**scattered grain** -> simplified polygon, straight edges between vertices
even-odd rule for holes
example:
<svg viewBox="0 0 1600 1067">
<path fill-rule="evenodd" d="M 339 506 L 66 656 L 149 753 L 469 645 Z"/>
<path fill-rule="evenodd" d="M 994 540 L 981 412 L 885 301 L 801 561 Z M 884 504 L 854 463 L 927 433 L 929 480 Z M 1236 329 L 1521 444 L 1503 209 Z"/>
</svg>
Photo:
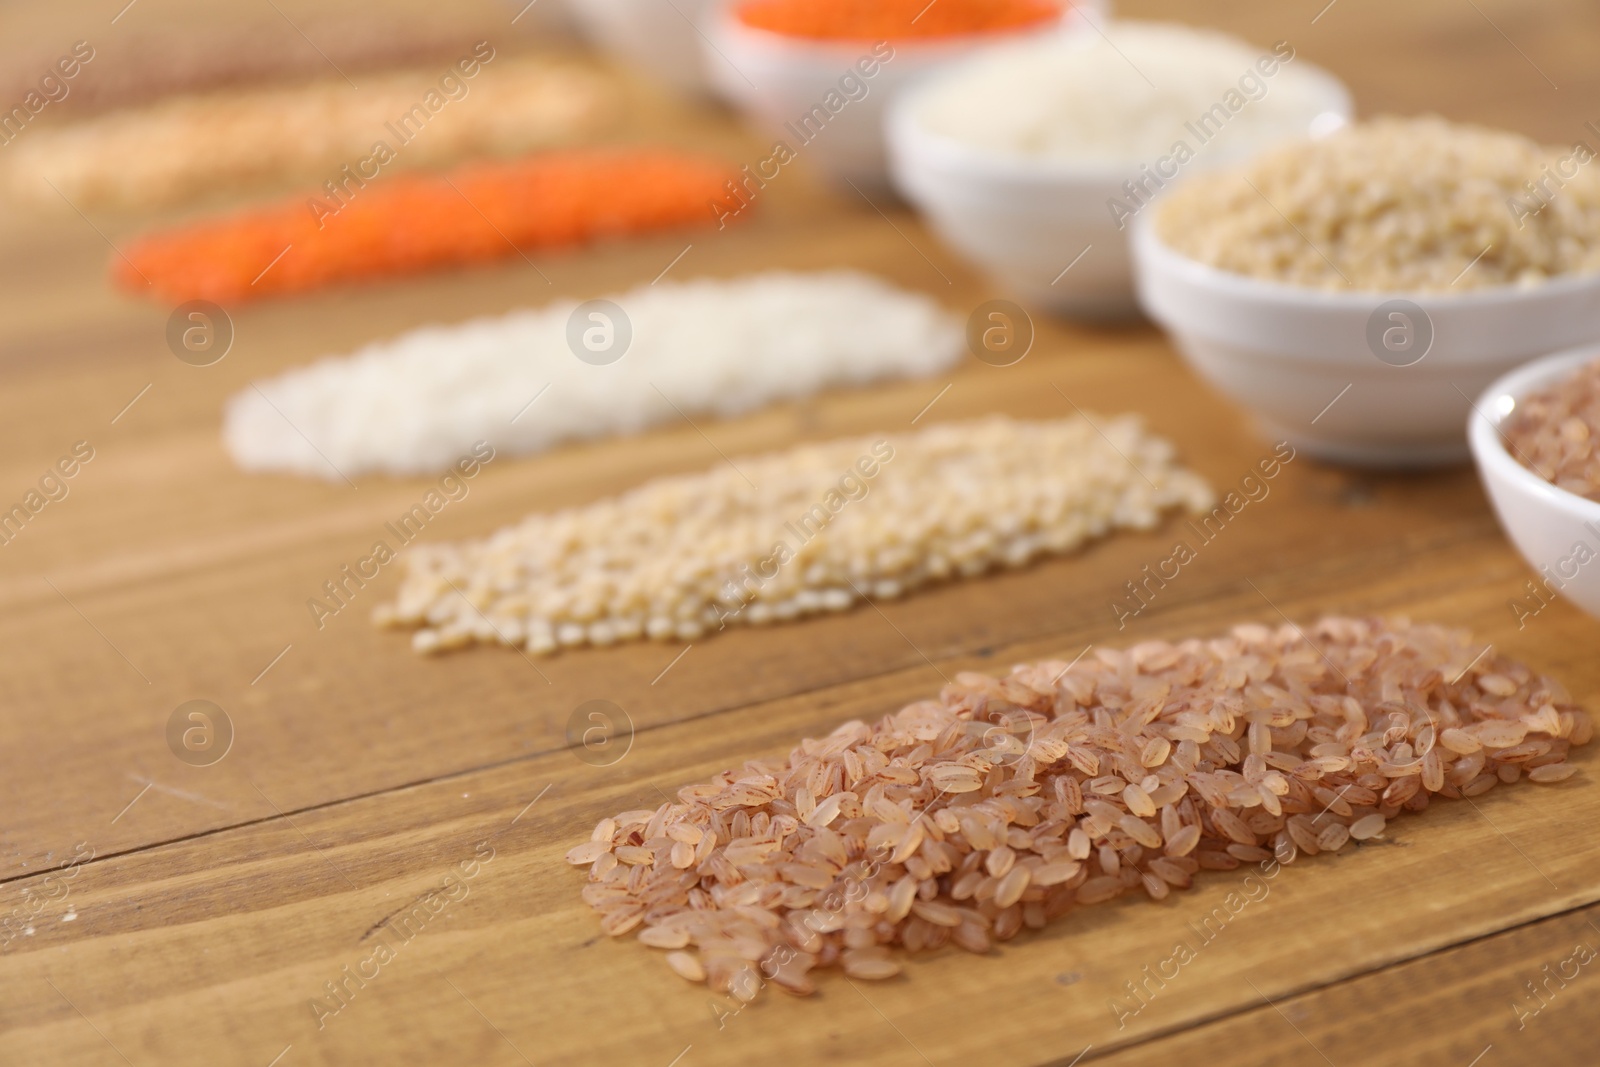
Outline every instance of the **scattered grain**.
<svg viewBox="0 0 1600 1067">
<path fill-rule="evenodd" d="M 1350 837 L 1359 841 L 1367 840 L 1381 835 L 1386 827 L 1386 819 L 1380 814 L 1373 813 L 1362 817 L 1350 825 L 1349 829 Z"/>
<path fill-rule="evenodd" d="M 699 958 L 694 954 L 684 951 L 676 951 L 668 954 L 666 960 L 669 966 L 678 974 L 689 981 L 700 982 L 706 980 L 707 973 Z"/>
</svg>

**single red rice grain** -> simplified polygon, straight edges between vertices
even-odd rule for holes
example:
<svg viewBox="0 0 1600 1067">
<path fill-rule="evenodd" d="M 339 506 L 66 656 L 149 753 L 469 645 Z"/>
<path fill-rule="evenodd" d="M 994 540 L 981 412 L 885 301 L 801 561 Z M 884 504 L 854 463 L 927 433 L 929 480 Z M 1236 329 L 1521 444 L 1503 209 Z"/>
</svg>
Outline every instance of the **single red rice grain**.
<svg viewBox="0 0 1600 1067">
<path fill-rule="evenodd" d="M 1350 825 L 1349 830 L 1350 837 L 1359 841 L 1371 839 L 1382 834 L 1386 826 L 1386 820 L 1382 814 L 1373 813 L 1362 817 Z"/>
<path fill-rule="evenodd" d="M 666 958 L 668 965 L 680 976 L 690 981 L 701 982 L 706 980 L 707 973 L 699 958 L 694 954 L 684 951 L 669 952 Z"/>
</svg>

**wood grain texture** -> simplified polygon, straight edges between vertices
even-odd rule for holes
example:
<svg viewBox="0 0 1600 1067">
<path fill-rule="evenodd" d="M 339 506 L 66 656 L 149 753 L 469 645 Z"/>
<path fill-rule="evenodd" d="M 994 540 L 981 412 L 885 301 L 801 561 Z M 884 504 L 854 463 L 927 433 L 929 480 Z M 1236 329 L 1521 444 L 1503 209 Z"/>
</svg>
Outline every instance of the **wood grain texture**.
<svg viewBox="0 0 1600 1067">
<path fill-rule="evenodd" d="M 930 694 L 948 674 L 1145 639 L 1217 632 L 1237 621 L 1375 611 L 1455 623 L 1566 682 L 1579 701 L 1600 709 L 1599 624 L 1558 603 L 1521 628 L 1507 604 L 1532 574 L 1503 540 L 1470 469 L 1411 476 L 1352 473 L 1299 458 L 1124 631 L 1112 611 L 1124 584 L 1186 536 L 1181 518 L 1056 561 L 789 628 L 737 631 L 683 647 L 643 643 L 534 661 L 493 648 L 426 660 L 365 619 L 395 583 L 387 574 L 318 631 L 304 602 L 430 482 L 360 477 L 358 488 L 238 473 L 217 440 L 220 404 L 253 379 L 413 327 L 648 282 L 690 243 L 673 276 L 729 276 L 758 268 L 856 266 L 929 293 L 962 314 L 996 293 L 903 210 L 823 189 L 800 164 L 773 186 L 751 223 L 236 309 L 236 348 L 210 369 L 177 363 L 161 340 L 168 310 L 115 295 L 103 281 L 110 248 L 159 218 L 0 209 L 0 502 L 10 503 L 77 440 L 91 440 L 97 456 L 0 557 L 0 714 L 7 758 L 0 790 L 0 911 L 30 928 L 0 947 L 0 1063 L 562 1064 L 907 1063 L 1474 1063 L 1589 1063 L 1596 963 L 1538 997 L 1526 990 L 1583 945 L 1600 950 L 1600 858 L 1580 844 L 1600 814 L 1593 756 L 1561 787 L 1511 787 L 1398 822 L 1380 842 L 1289 866 L 1141 1008 L 1128 992 L 1241 883 L 1246 871 L 1208 877 L 1162 904 L 1128 901 L 1089 910 L 981 958 L 941 951 L 881 985 L 827 977 L 809 1001 L 766 994 L 747 1009 L 673 977 L 654 950 L 602 938 L 561 855 L 607 813 L 646 805 L 722 767 Z M 1565 142 L 1600 112 L 1590 52 L 1600 13 L 1573 0 L 1290 3 L 1231 0 L 1194 13 L 1170 0 L 1145 0 L 1122 13 L 1203 21 L 1261 42 L 1283 39 L 1348 80 L 1364 113 L 1434 111 Z M 1206 390 L 1149 327 L 1090 328 L 1041 319 L 1035 351 L 1010 369 L 968 363 L 943 378 L 835 394 L 700 428 L 729 455 L 847 434 L 900 432 L 949 383 L 921 424 L 1000 411 L 1025 418 L 1137 410 L 1218 487 L 1234 483 L 1271 450 L 1239 411 Z M 681 423 L 639 437 L 494 462 L 426 536 L 456 538 L 719 460 L 699 431 Z M 616 73 L 630 116 L 607 137 L 675 142 L 746 161 L 768 146 L 717 108 L 686 106 Z M 180 764 L 163 736 L 172 708 L 193 697 L 217 701 L 236 724 L 235 748 L 212 768 Z M 566 751 L 566 720 L 578 703 L 599 696 L 625 708 L 636 732 L 626 759 L 597 769 Z M 83 11 L 37 7 L 0 16 L 29 43 L 87 35 Z M 216 17 L 185 0 L 143 0 L 125 16 L 181 34 Z M 382 942 L 396 954 L 333 1015 L 311 1006 Z M 465 894 L 432 912 L 421 901 L 477 855 Z M 462 25 L 507 25 L 515 4 L 460 4 Z"/>
<path fill-rule="evenodd" d="M 1333 1063 L 1592 1063 L 1590 1023 L 1600 1002 L 1600 982 L 1594 982 L 1592 953 L 1600 952 L 1600 910 L 1587 906 L 1301 994 L 1260 1000 L 1258 1007 L 1109 1055 L 1103 1062 L 1116 1067 L 1177 1062 L 1228 1063 L 1249 1048 L 1252 1063 L 1311 1066 Z"/>
</svg>

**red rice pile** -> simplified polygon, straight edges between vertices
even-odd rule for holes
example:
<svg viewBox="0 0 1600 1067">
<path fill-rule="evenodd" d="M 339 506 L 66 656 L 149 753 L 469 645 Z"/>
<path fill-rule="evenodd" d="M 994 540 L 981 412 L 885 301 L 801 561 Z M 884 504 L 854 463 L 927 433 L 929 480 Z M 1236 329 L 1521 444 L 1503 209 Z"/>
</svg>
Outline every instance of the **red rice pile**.
<svg viewBox="0 0 1600 1067">
<path fill-rule="evenodd" d="M 1600 502 L 1600 361 L 1591 362 L 1565 380 L 1522 399 L 1503 429 L 1516 459 L 1544 479 L 1561 488 Z"/>
<path fill-rule="evenodd" d="M 582 898 L 600 913 L 603 931 L 671 951 L 666 962 L 682 976 L 748 1001 L 767 980 L 795 994 L 812 992 L 811 969 L 838 965 L 852 978 L 888 978 L 901 967 L 888 948 L 935 949 L 949 942 L 976 953 L 1080 907 L 1139 890 L 1158 900 L 1189 886 L 1196 872 L 1332 850 L 1381 834 L 1389 818 L 1426 808 L 1432 795 L 1476 797 L 1504 781 L 1557 782 L 1572 775 L 1568 747 L 1588 742 L 1592 724 L 1558 684 L 1471 642 L 1466 632 L 1393 621 L 1328 618 L 1311 628 L 1242 626 L 1223 639 L 1144 643 L 1123 651 L 1097 650 L 1074 665 L 1053 661 L 1018 666 L 1004 679 L 963 672 L 934 699 L 916 702 L 872 725 L 850 721 L 822 740 L 806 739 L 781 762 L 755 761 L 679 791 L 677 802 L 607 818 L 566 859 L 590 869 Z"/>
</svg>

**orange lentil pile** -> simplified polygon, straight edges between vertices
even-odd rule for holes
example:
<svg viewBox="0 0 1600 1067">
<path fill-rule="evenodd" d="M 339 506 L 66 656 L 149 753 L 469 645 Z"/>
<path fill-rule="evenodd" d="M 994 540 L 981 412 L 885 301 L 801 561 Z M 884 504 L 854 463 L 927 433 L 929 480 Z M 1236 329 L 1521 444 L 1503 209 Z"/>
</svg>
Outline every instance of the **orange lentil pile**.
<svg viewBox="0 0 1600 1067">
<path fill-rule="evenodd" d="M 917 39 L 1016 30 L 1060 18 L 1066 6 L 1059 0 L 938 0 L 930 5 L 927 0 L 753 0 L 737 9 L 737 17 L 747 26 L 789 36 L 819 39 Z"/>
<path fill-rule="evenodd" d="M 516 161 L 475 163 L 442 174 L 385 176 L 350 192 L 341 204 L 324 193 L 154 233 L 135 242 L 111 262 L 116 283 L 132 291 L 148 291 L 165 300 L 208 299 L 225 303 L 310 290 L 334 283 L 415 273 L 434 268 L 493 260 L 526 252 L 714 220 L 707 203 L 721 198 L 734 171 L 719 161 L 669 150 L 585 149 L 546 153 Z"/>
</svg>

